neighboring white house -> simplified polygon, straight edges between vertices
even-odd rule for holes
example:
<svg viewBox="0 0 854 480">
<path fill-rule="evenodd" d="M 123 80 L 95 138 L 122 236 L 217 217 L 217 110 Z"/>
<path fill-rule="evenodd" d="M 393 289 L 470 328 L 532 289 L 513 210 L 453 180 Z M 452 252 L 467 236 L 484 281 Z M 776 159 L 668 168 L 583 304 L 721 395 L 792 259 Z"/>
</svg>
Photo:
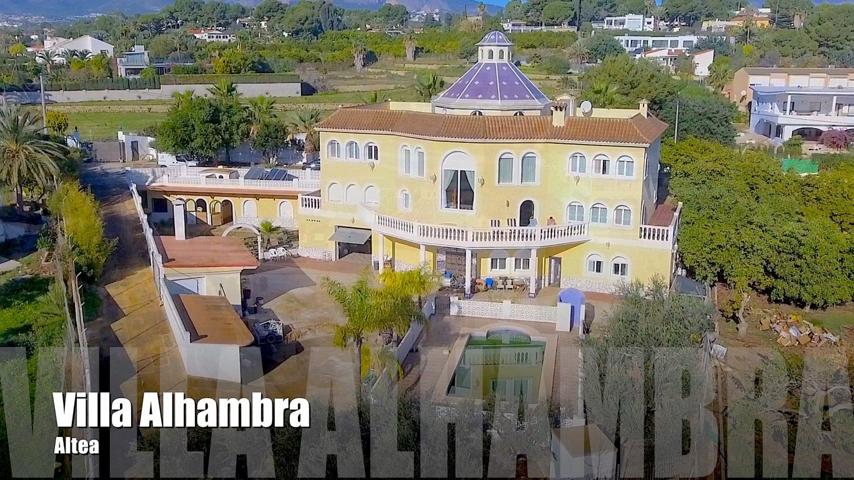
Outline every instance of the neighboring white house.
<svg viewBox="0 0 854 480">
<path fill-rule="evenodd" d="M 89 52 L 90 55 L 94 55 L 103 54 L 110 58 L 114 57 L 114 46 L 110 44 L 89 35 L 85 35 L 74 39 L 68 39 L 60 37 L 46 37 L 44 41 L 43 51 L 52 52 L 55 57 L 55 62 L 63 63 L 65 61 L 62 57 L 62 54 L 67 51 Z"/>
<path fill-rule="evenodd" d="M 603 21 L 594 23 L 593 27 L 598 29 L 611 30 L 648 31 L 655 30 L 657 20 L 653 17 L 648 17 L 638 14 L 628 14 L 623 16 L 606 17 Z"/>
<path fill-rule="evenodd" d="M 149 54 L 142 45 L 135 45 L 132 51 L 126 52 L 117 58 L 117 63 L 118 73 L 120 77 L 133 78 L 139 77 L 142 71 L 150 65 L 150 61 Z"/>
<path fill-rule="evenodd" d="M 236 36 L 231 33 L 227 33 L 217 29 L 191 29 L 187 31 L 198 39 L 207 42 L 231 42 L 236 40 Z"/>
<path fill-rule="evenodd" d="M 712 49 L 691 53 L 686 52 L 684 49 L 654 49 L 639 53 L 636 58 L 646 58 L 657 62 L 671 69 L 671 71 L 675 72 L 679 58 L 686 56 L 690 58 L 694 66 L 693 73 L 695 77 L 707 77 L 709 74 L 709 69 L 714 60 L 714 50 Z"/>
<path fill-rule="evenodd" d="M 680 35 L 676 36 L 670 35 L 651 35 L 626 34 L 614 37 L 624 48 L 628 52 L 632 52 L 639 49 L 662 49 L 666 48 L 673 49 L 682 49 L 689 50 L 694 48 L 698 42 L 699 38 L 695 35 Z"/>
<path fill-rule="evenodd" d="M 557 25 L 553 26 L 541 25 L 528 25 L 525 21 L 511 20 L 506 20 L 501 24 L 503 29 L 506 33 L 514 33 L 527 32 L 542 31 L 559 32 L 576 31 L 576 27 L 568 25 Z"/>
<path fill-rule="evenodd" d="M 826 87 L 760 86 L 750 86 L 753 93 L 750 116 L 750 130 L 760 135 L 785 141 L 797 134 L 808 141 L 816 141 L 824 131 L 835 129 L 854 132 L 854 88 L 846 87 Z"/>
</svg>

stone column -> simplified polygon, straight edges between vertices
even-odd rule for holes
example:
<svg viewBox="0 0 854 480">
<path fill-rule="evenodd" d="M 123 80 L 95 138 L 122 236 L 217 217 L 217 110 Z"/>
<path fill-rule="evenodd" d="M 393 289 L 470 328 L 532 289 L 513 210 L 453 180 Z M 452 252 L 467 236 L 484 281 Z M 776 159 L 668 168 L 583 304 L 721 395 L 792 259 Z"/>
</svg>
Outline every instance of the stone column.
<svg viewBox="0 0 854 480">
<path fill-rule="evenodd" d="M 379 261 L 378 266 L 378 271 L 381 272 L 384 270 L 385 245 L 385 238 L 383 234 L 378 234 L 378 257 Z"/>
<path fill-rule="evenodd" d="M 186 221 L 185 202 L 180 199 L 173 200 L 174 233 L 176 240 L 186 240 Z"/>
<path fill-rule="evenodd" d="M 538 264 L 537 249 L 535 248 L 531 248 L 530 263 L 531 273 L 529 291 L 529 297 L 535 297 L 537 291 L 538 269 Z"/>
<path fill-rule="evenodd" d="M 471 287 L 472 273 L 471 269 L 472 257 L 472 253 L 471 249 L 466 249 L 465 262 L 465 286 L 464 284 L 465 292 L 465 297 L 470 299 L 471 295 Z"/>
</svg>

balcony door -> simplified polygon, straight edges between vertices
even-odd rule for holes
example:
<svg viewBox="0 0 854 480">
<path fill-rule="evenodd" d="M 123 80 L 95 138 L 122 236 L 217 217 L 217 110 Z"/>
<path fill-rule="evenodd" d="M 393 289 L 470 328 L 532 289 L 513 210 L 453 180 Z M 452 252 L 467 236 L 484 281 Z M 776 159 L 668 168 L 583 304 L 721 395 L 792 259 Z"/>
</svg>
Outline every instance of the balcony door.
<svg viewBox="0 0 854 480">
<path fill-rule="evenodd" d="M 520 204 L 519 211 L 519 226 L 524 227 L 530 226 L 531 220 L 534 216 L 535 213 L 534 208 L 534 204 L 532 200 L 525 200 Z"/>
</svg>

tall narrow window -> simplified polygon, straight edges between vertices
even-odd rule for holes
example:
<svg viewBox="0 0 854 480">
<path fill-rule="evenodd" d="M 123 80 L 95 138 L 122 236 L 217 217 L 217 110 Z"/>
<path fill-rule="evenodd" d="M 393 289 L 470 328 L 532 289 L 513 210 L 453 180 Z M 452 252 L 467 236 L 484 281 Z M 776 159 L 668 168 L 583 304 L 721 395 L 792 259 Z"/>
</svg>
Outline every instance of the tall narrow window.
<svg viewBox="0 0 854 480">
<path fill-rule="evenodd" d="M 474 198 L 474 171 L 468 170 L 449 170 L 447 169 L 443 171 L 443 184 L 444 208 L 450 209 L 467 210 L 473 210 Z"/>
<path fill-rule="evenodd" d="M 513 167 L 514 159 L 512 155 L 508 154 L 502 154 L 499 159 L 498 171 L 498 184 L 511 184 L 513 181 Z"/>
<path fill-rule="evenodd" d="M 616 225 L 627 226 L 631 226 L 631 210 L 626 206 L 622 205 L 617 207 L 614 211 L 614 222 Z"/>
<path fill-rule="evenodd" d="M 586 158 L 583 154 L 579 153 L 573 153 L 570 158 L 570 166 L 569 171 L 573 174 L 582 174 L 586 173 Z"/>
<path fill-rule="evenodd" d="M 403 147 L 401 151 L 401 172 L 405 175 L 410 175 L 412 170 L 412 150 L 408 147 Z"/>
<path fill-rule="evenodd" d="M 602 175 L 608 175 L 610 172 L 610 159 L 605 155 L 597 155 L 594 159 L 594 173 Z"/>
<path fill-rule="evenodd" d="M 607 224 L 607 209 L 604 205 L 596 203 L 591 208 L 591 222 L 599 224 Z"/>
<path fill-rule="evenodd" d="M 327 149 L 327 156 L 330 158 L 340 158 L 341 154 L 341 148 L 340 143 L 335 140 L 331 140 L 333 141 L 328 142 Z"/>
<path fill-rule="evenodd" d="M 537 159 L 536 155 L 532 153 L 528 153 L 523 156 L 521 160 L 521 183 L 536 183 L 536 179 Z"/>
<path fill-rule="evenodd" d="M 406 190 L 402 190 L 400 193 L 399 203 L 400 209 L 405 210 L 411 209 L 411 197 L 410 193 Z"/>
<path fill-rule="evenodd" d="M 374 161 L 379 161 L 379 152 L 377 144 L 369 143 L 365 148 L 366 152 L 365 156 L 367 160 Z"/>
<path fill-rule="evenodd" d="M 359 160 L 360 156 L 359 147 L 357 143 L 353 141 L 351 141 L 346 144 L 346 155 L 347 159 Z"/>
<path fill-rule="evenodd" d="M 601 256 L 594 254 L 587 257 L 587 264 L 586 268 L 588 273 L 597 274 L 601 274 L 603 271 L 603 261 Z"/>
<path fill-rule="evenodd" d="M 420 177 L 425 177 L 425 165 L 426 161 L 425 156 L 425 152 L 420 148 L 416 148 L 416 164 L 417 170 L 416 174 Z"/>
</svg>

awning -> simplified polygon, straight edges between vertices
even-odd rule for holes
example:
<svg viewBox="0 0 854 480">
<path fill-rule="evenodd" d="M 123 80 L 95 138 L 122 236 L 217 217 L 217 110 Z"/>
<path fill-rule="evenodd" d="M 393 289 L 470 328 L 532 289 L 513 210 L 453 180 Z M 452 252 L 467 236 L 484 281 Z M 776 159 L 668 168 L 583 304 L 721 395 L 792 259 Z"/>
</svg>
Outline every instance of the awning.
<svg viewBox="0 0 854 480">
<path fill-rule="evenodd" d="M 334 234 L 328 239 L 337 242 L 363 245 L 371 236 L 371 232 L 370 230 L 345 227 L 338 227 Z"/>
</svg>

